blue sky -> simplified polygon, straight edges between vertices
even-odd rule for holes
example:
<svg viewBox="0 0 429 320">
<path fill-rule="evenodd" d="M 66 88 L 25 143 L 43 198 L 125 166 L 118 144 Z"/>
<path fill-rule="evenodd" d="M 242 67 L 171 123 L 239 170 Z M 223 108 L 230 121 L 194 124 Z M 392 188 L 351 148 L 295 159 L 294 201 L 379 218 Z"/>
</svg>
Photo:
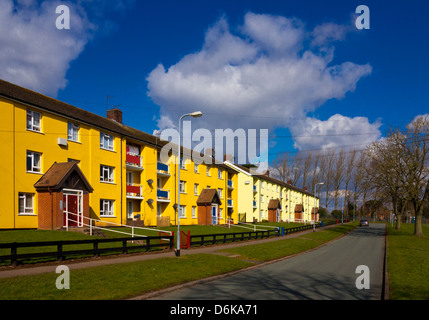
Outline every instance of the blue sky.
<svg viewBox="0 0 429 320">
<path fill-rule="evenodd" d="M 429 2 L 413 0 L 399 4 L 389 1 L 301 1 L 247 0 L 225 1 L 221 0 L 157 1 L 96 0 L 66 1 L 4 0 L 0 6 L 0 43 L 0 78 L 10 81 L 104 116 L 106 111 L 106 97 L 110 94 L 109 107 L 116 105 L 123 110 L 123 123 L 149 133 L 176 123 L 181 114 L 202 109 L 204 117 L 192 121 L 194 126 L 211 129 L 242 128 L 268 129 L 271 139 L 270 159 L 279 151 L 313 150 L 331 147 L 352 146 L 359 148 L 383 135 L 390 126 L 404 126 L 416 116 L 429 113 L 428 51 L 429 47 L 427 14 Z M 70 30 L 55 30 L 55 7 L 59 4 L 68 5 L 71 11 Z M 370 8 L 370 30 L 357 30 L 354 24 L 356 18 L 355 9 L 362 3 Z"/>
</svg>

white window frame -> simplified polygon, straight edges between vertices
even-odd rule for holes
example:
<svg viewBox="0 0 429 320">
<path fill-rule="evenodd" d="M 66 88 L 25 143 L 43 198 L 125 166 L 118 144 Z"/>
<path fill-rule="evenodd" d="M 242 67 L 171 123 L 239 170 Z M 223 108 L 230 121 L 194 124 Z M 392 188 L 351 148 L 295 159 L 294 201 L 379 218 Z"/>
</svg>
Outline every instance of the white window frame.
<svg viewBox="0 0 429 320">
<path fill-rule="evenodd" d="M 199 189 L 199 184 L 198 183 L 194 183 L 194 195 L 198 195 Z"/>
<path fill-rule="evenodd" d="M 206 172 L 208 177 L 212 176 L 211 175 L 210 171 L 210 167 L 208 165 L 207 168 Z"/>
<path fill-rule="evenodd" d="M 198 165 L 198 163 L 194 163 L 194 171 L 195 173 L 199 173 L 198 170 L 199 163 Z"/>
<path fill-rule="evenodd" d="M 104 133 L 105 132 L 100 132 L 100 148 L 105 150 L 114 151 L 114 138 L 112 135 Z"/>
<path fill-rule="evenodd" d="M 102 199 L 100 199 L 100 217 L 111 217 L 115 216 L 114 209 L 114 200 Z"/>
<path fill-rule="evenodd" d="M 223 209 L 219 207 L 219 219 L 223 219 Z"/>
<path fill-rule="evenodd" d="M 68 130 L 67 128 L 68 139 L 69 141 L 78 142 L 79 142 L 79 134 L 80 126 L 77 124 L 70 122 L 68 122 Z"/>
<path fill-rule="evenodd" d="M 31 110 L 27 109 L 27 113 L 26 126 L 27 130 L 37 132 L 41 132 L 41 128 L 42 116 L 40 112 L 38 112 Z M 36 119 L 38 115 L 38 124 L 36 120 Z"/>
<path fill-rule="evenodd" d="M 186 205 L 180 205 L 179 208 L 179 213 L 178 211 L 179 218 L 186 218 Z"/>
<path fill-rule="evenodd" d="M 196 213 L 196 206 L 192 206 L 192 218 L 197 218 Z"/>
<path fill-rule="evenodd" d="M 180 193 L 186 193 L 186 181 L 182 180 L 180 180 L 179 185 L 179 189 Z"/>
<path fill-rule="evenodd" d="M 114 167 L 104 165 L 100 165 L 100 182 L 113 183 L 114 183 Z"/>
<path fill-rule="evenodd" d="M 34 210 L 34 194 L 32 193 L 28 193 L 20 192 L 18 196 L 18 214 L 21 215 L 35 215 Z M 21 212 L 21 200 L 23 203 L 23 205 L 22 205 L 24 212 Z M 28 202 L 29 198 L 31 198 L 31 202 L 31 206 L 27 204 L 30 202 L 29 200 Z"/>
<path fill-rule="evenodd" d="M 223 179 L 222 174 L 223 174 L 223 170 L 219 169 L 218 170 L 218 179 Z"/>
<path fill-rule="evenodd" d="M 219 198 L 222 199 L 223 199 L 223 190 L 224 189 L 218 188 L 217 192 L 218 191 Z"/>
<path fill-rule="evenodd" d="M 43 171 L 41 170 L 42 164 L 42 153 L 27 150 L 27 154 L 26 171 L 32 173 L 40 173 Z M 30 168 L 28 166 L 28 160 L 30 157 L 31 161 Z M 36 158 L 34 157 L 38 155 L 39 159 L 38 163 L 36 163 Z"/>
</svg>

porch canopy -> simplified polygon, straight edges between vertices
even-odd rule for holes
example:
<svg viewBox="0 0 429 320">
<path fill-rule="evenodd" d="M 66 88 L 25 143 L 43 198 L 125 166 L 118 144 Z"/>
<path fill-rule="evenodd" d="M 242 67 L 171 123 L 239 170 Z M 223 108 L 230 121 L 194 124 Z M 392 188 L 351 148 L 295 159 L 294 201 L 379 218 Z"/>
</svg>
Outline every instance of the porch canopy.
<svg viewBox="0 0 429 320">
<path fill-rule="evenodd" d="M 42 177 L 36 182 L 34 186 L 37 192 L 38 202 L 38 229 L 53 230 L 60 229 L 66 226 L 82 226 L 84 222 L 84 217 L 89 218 L 90 213 L 89 202 L 89 193 L 93 193 L 93 189 L 84 175 L 76 162 L 68 162 L 64 163 L 54 163 Z"/>
<path fill-rule="evenodd" d="M 216 189 L 203 189 L 200 194 L 197 200 L 198 212 L 198 225 L 210 225 L 219 223 L 219 213 L 218 206 L 222 205 L 221 201 Z"/>
</svg>

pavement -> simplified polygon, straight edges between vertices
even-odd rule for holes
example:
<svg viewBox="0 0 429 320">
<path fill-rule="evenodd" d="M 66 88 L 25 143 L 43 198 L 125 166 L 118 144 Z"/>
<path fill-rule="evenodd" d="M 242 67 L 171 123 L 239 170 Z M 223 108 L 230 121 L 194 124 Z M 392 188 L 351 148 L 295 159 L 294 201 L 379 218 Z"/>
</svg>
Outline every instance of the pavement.
<svg viewBox="0 0 429 320">
<path fill-rule="evenodd" d="M 45 273 L 54 273 L 59 265 L 66 265 L 70 270 L 74 270 L 122 263 L 129 263 L 139 261 L 149 260 L 169 257 L 170 258 L 175 257 L 175 251 L 163 251 L 165 252 L 151 253 L 143 253 L 127 254 L 111 257 L 101 257 L 61 261 L 34 265 L 19 265 L 16 267 L 9 266 L 0 268 L 0 279 L 5 278 L 9 278 L 19 276 L 33 275 Z M 304 234 L 313 232 L 313 229 L 303 231 L 278 237 L 274 237 L 257 240 L 251 240 L 220 245 L 213 245 L 187 249 L 180 249 L 180 255 L 182 256 L 192 254 L 206 253 L 211 254 L 222 254 L 217 251 L 224 249 L 240 247 L 250 245 L 272 242 L 300 236 Z M 317 227 L 316 231 L 337 226 L 337 224 L 327 226 L 318 228 Z"/>
</svg>

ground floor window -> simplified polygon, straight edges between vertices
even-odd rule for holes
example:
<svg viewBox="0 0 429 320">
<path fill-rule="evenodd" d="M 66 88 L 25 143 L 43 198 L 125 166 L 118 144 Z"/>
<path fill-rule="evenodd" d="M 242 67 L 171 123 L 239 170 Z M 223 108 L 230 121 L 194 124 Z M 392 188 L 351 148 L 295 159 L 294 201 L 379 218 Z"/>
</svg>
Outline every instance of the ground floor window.
<svg viewBox="0 0 429 320">
<path fill-rule="evenodd" d="M 114 200 L 100 199 L 100 216 L 114 216 Z"/>
<path fill-rule="evenodd" d="M 30 193 L 19 193 L 19 214 L 34 214 L 34 194 Z"/>
</svg>

